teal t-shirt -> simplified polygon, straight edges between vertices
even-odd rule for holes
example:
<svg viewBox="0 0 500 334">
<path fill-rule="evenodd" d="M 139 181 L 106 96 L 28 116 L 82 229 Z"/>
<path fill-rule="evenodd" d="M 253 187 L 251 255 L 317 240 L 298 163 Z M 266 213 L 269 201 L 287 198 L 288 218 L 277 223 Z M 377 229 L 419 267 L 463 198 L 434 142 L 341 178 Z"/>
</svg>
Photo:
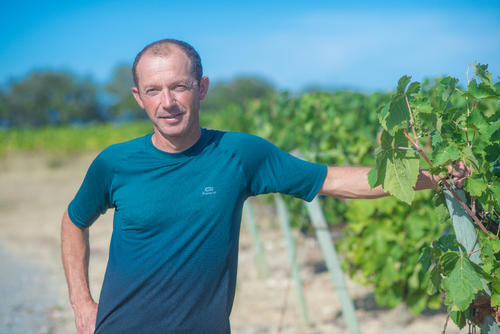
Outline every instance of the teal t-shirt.
<svg viewBox="0 0 500 334">
<path fill-rule="evenodd" d="M 156 148 L 151 141 L 151 134 L 123 143 L 110 146 L 101 152 L 92 163 L 80 188 L 68 209 L 69 217 L 74 224 L 82 228 L 89 227 L 97 217 L 109 208 L 115 208 L 108 264 L 100 296 L 95 333 L 230 333 L 229 318 L 235 291 L 239 234 L 243 203 L 250 196 L 273 192 L 290 194 L 308 201 L 312 200 L 320 189 L 326 175 L 326 166 L 318 165 L 295 158 L 262 138 L 247 134 L 202 129 L 201 137 L 192 147 L 182 153 L 167 153 Z"/>
</svg>

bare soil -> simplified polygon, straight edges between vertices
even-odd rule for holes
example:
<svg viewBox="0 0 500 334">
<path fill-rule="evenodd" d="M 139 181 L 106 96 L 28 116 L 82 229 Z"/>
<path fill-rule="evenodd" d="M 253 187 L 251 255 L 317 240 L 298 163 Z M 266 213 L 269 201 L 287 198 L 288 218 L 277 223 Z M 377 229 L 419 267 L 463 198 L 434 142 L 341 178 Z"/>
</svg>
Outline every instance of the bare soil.
<svg viewBox="0 0 500 334">
<path fill-rule="evenodd" d="M 17 155 L 0 158 L 0 333 L 74 333 L 73 313 L 69 302 L 60 253 L 60 222 L 63 212 L 77 190 L 89 165 L 95 154 L 62 157 L 30 154 Z M 231 318 L 232 332 L 236 334 L 271 333 L 348 333 L 342 317 L 339 303 L 328 273 L 324 268 L 317 242 L 314 238 L 296 234 L 297 251 L 308 309 L 309 325 L 305 325 L 298 310 L 295 293 L 282 236 L 274 220 L 273 211 L 260 202 L 254 199 L 262 239 L 270 272 L 268 278 L 259 278 L 254 261 L 254 252 L 251 237 L 243 223 L 241 234 L 237 292 Z M 374 301 L 371 288 L 360 286 L 346 277 L 348 289 L 356 305 L 358 319 L 363 333 L 441 333 L 446 316 L 443 310 L 438 312 L 428 311 L 415 317 L 403 306 L 390 310 L 378 307 Z M 112 225 L 112 212 L 108 212 L 91 227 L 90 285 L 93 296 L 97 301 L 104 274 Z M 450 320 L 447 333 L 466 333 L 465 329 L 461 332 Z"/>
</svg>

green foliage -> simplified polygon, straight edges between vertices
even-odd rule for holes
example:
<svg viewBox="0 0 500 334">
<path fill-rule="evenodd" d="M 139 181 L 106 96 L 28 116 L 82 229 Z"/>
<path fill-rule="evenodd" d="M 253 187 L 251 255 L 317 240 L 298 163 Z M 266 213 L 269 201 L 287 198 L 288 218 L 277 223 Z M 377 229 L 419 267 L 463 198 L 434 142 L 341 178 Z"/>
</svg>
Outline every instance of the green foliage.
<svg viewBox="0 0 500 334">
<path fill-rule="evenodd" d="M 122 65 L 115 68 L 113 72 L 111 80 L 105 85 L 104 89 L 112 98 L 112 104 L 108 107 L 112 118 L 129 120 L 134 119 L 147 119 L 147 115 L 137 104 L 131 92 L 131 88 L 134 86 L 132 73 L 131 70 L 131 66 L 126 65 Z"/>
<path fill-rule="evenodd" d="M 66 72 L 41 72 L 31 74 L 25 79 L 11 83 L 6 91 L 2 93 L 0 112 L 0 122 L 10 126 L 24 127 L 28 126 L 35 127 L 47 124 L 62 124 L 70 122 L 78 122 L 99 121 L 103 120 L 95 86 L 89 79 L 79 79 Z"/>
<path fill-rule="evenodd" d="M 373 153 L 376 138 L 379 128 L 374 111 L 387 102 L 389 95 L 376 93 L 369 95 L 359 93 L 342 91 L 332 93 L 320 92 L 304 94 L 300 96 L 293 96 L 286 92 L 277 94 L 268 100 L 254 100 L 248 106 L 247 113 L 253 121 L 254 127 L 254 133 L 269 140 L 284 150 L 291 152 L 300 151 L 306 160 L 329 165 L 374 165 Z M 345 202 L 340 201 L 329 198 L 322 198 L 322 205 L 327 220 L 331 223 L 340 223 L 345 222 L 345 213 L 347 208 Z M 284 199 L 292 212 L 292 224 L 303 226 L 307 215 L 303 210 L 303 202 L 285 195 Z"/>
<path fill-rule="evenodd" d="M 62 154 L 83 152 L 100 150 L 111 144 L 128 140 L 144 135 L 152 131 L 152 127 L 150 122 L 135 122 L 119 125 L 103 124 L 79 127 L 69 126 L 50 126 L 33 129 L 20 128 L 0 131 L 0 156 L 20 151 L 31 152 L 42 152 Z"/>
<path fill-rule="evenodd" d="M 274 92 L 274 88 L 267 82 L 261 79 L 249 77 L 239 77 L 229 82 L 218 82 L 210 87 L 206 98 L 202 101 L 201 106 L 202 112 L 215 113 L 228 108 L 235 109 L 235 108 L 244 113 L 244 109 L 249 101 L 256 99 L 262 99 L 269 98 Z"/>
<path fill-rule="evenodd" d="M 417 152 L 407 148 L 409 143 L 400 129 L 392 137 L 388 132 L 384 130 L 381 136 L 381 144 L 376 153 L 376 168 L 372 169 L 369 174 L 369 181 L 371 188 L 382 184 L 384 191 L 388 192 L 409 204 L 412 202 L 415 194 L 413 187 L 416 183 L 419 171 L 419 160 Z"/>
<path fill-rule="evenodd" d="M 425 81 L 418 90 L 419 83 L 414 82 L 405 90 L 410 81 L 408 76 L 403 76 L 398 83 L 398 87 L 390 102 L 379 114 L 379 121 L 384 130 L 380 147 L 377 151 L 377 165 L 370 173 L 370 182 L 372 186 L 380 184 L 398 198 L 409 204 L 416 179 L 405 165 L 416 161 L 415 155 L 393 154 L 399 148 L 413 147 L 424 158 L 430 159 L 431 172 L 445 177 L 448 165 L 462 159 L 474 172 L 467 180 L 464 189 L 468 195 L 467 205 L 475 210 L 475 216 L 490 232 L 477 231 L 481 261 L 472 262 L 464 248 L 448 235 L 447 240 L 442 237 L 423 250 L 420 261 L 426 274 L 427 291 L 431 296 L 442 291 L 446 294 L 446 303 L 452 310 L 451 317 L 459 327 L 463 327 L 469 315 L 469 308 L 477 294 L 491 295 L 492 305 L 498 305 L 500 301 L 497 273 L 500 266 L 500 241 L 498 237 L 498 227 L 500 220 L 500 180 L 498 170 L 500 154 L 500 85 L 493 83 L 492 76 L 487 70 L 487 65 L 474 64 L 475 75 L 467 84 L 467 89 L 459 87 L 457 79 L 449 77 L 438 79 L 433 83 Z M 399 168 L 398 173 L 385 177 L 390 164 Z M 438 212 L 442 212 L 442 199 L 436 202 Z M 399 175 L 405 182 L 393 182 Z"/>
<path fill-rule="evenodd" d="M 86 126 L 48 126 L 37 128 L 14 128 L 0 131 L 0 157 L 17 152 L 39 152 L 65 154 L 100 150 L 109 145 L 142 136 L 153 131 L 150 120 L 116 124 L 105 123 Z M 237 108 L 228 108 L 218 113 L 201 113 L 200 117 L 202 126 L 212 128 L 248 132 L 253 132 L 251 119 Z"/>
<path fill-rule="evenodd" d="M 434 308 L 439 308 L 441 304 L 441 299 L 436 290 L 428 296 L 426 292 L 429 279 L 422 268 L 430 266 L 429 259 L 422 260 L 420 254 L 425 250 L 430 253 L 428 246 L 434 238 L 444 232 L 447 226 L 443 224 L 438 224 L 438 217 L 435 211 L 428 204 L 431 200 L 431 193 L 427 191 L 417 193 L 411 207 L 400 203 L 395 197 L 390 197 L 373 200 L 354 200 L 348 202 L 347 218 L 349 222 L 345 231 L 346 236 L 340 246 L 346 259 L 344 265 L 346 269 L 359 283 L 375 285 L 375 297 L 378 304 L 392 308 L 404 301 L 413 313 L 418 314 L 427 307 Z"/>
</svg>

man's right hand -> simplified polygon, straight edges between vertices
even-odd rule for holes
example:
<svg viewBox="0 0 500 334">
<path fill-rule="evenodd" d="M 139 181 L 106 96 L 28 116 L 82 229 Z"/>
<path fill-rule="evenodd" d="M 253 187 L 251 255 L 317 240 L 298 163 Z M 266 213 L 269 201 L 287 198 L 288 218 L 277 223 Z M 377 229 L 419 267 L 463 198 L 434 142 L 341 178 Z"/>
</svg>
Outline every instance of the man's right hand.
<svg viewBox="0 0 500 334">
<path fill-rule="evenodd" d="M 93 301 L 91 301 L 84 304 L 73 307 L 74 311 L 75 318 L 75 322 L 78 334 L 93 334 L 95 330 L 97 312 L 98 304 Z"/>
<path fill-rule="evenodd" d="M 457 187 L 459 188 L 463 188 L 465 184 L 465 180 L 472 175 L 472 169 L 468 167 L 464 161 L 461 160 L 457 161 L 452 165 L 448 165 L 448 173 L 446 178 L 450 178 L 453 180 L 453 184 Z"/>
<path fill-rule="evenodd" d="M 90 248 L 89 247 L 89 230 L 80 228 L 73 223 L 69 217 L 67 210 L 62 218 L 61 233 L 62 259 L 65 273 L 69 289 L 70 301 L 74 311 L 76 328 L 78 334 L 93 334 L 95 330 L 97 311 L 97 305 L 92 298 L 89 289 L 88 268 Z"/>
</svg>

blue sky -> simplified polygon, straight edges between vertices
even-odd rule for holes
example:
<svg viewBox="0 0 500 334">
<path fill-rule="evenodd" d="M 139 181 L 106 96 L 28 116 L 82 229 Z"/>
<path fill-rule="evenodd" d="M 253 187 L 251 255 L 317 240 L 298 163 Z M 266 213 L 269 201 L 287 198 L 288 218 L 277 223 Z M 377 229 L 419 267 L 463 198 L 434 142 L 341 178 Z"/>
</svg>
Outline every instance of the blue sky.
<svg viewBox="0 0 500 334">
<path fill-rule="evenodd" d="M 417 80 L 430 76 L 451 75 L 464 80 L 468 64 L 476 61 L 488 64 L 495 77 L 500 75 L 500 1 L 420 1 L 416 2 L 392 1 L 353 1 L 349 3 L 333 1 L 274 1 L 270 3 L 258 0 L 247 3 L 186 1 L 88 1 L 24 1 L 4 3 L 0 15 L 0 85 L 36 69 L 69 70 L 79 75 L 91 77 L 98 82 L 104 82 L 110 78 L 113 68 L 120 64 L 130 64 L 138 51 L 149 42 L 167 37 L 186 40 L 197 48 L 202 58 L 205 72 L 213 81 L 230 79 L 240 75 L 256 75 L 267 79 L 279 88 L 297 90 L 311 85 L 332 88 L 353 88 L 365 91 L 392 89 L 401 75 L 408 74 Z"/>
</svg>

